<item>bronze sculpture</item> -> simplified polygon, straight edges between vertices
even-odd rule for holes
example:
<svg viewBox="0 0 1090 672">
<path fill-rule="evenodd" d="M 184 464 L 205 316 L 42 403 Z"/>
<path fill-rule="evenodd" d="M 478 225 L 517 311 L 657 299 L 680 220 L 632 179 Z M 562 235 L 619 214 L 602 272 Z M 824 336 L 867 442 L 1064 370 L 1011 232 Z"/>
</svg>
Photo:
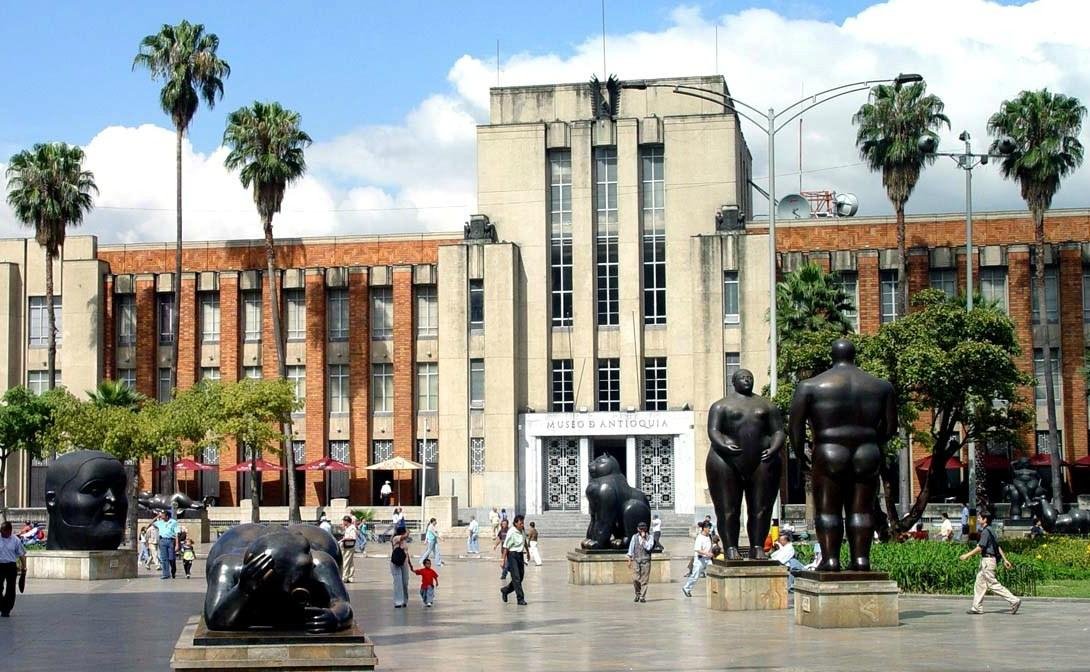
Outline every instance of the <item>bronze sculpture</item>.
<svg viewBox="0 0 1090 672">
<path fill-rule="evenodd" d="M 207 563 L 207 587 L 204 611 L 205 624 L 209 630 L 242 630 L 259 627 L 320 633 L 343 630 L 352 625 L 352 612 L 347 591 L 341 577 L 341 555 L 336 542 L 331 535 L 314 525 L 270 526 L 255 524 L 244 524 L 233 527 L 221 536 L 209 552 Z"/>
<path fill-rule="evenodd" d="M 732 560 L 741 558 L 738 547 L 741 503 L 744 497 L 748 511 L 747 532 L 749 539 L 751 559 L 766 559 L 763 544 L 769 530 L 782 469 L 781 451 L 786 438 L 782 416 L 778 408 L 765 398 L 753 394 L 754 375 L 744 368 L 734 372 L 731 382 L 737 394 L 715 402 L 709 410 L 708 429 L 711 446 L 705 465 L 709 491 L 715 508 L 719 534 L 724 544 L 726 558 Z"/>
<path fill-rule="evenodd" d="M 855 348 L 849 340 L 839 338 L 831 346 L 833 366 L 818 376 L 799 382 L 792 400 L 789 422 L 790 442 L 805 470 L 812 469 L 816 535 L 821 545 L 823 558 L 816 571 L 837 571 L 841 569 L 839 552 L 844 535 L 845 511 L 852 571 L 870 571 L 870 550 L 875 524 L 875 498 L 883 456 L 881 446 L 893 436 L 898 425 L 895 395 L 892 385 L 861 370 L 854 364 Z M 813 440 L 812 461 L 805 451 L 807 423 L 811 427 Z"/>
<path fill-rule="evenodd" d="M 206 503 L 195 501 L 185 494 L 177 491 L 172 496 L 144 491 L 137 496 L 138 506 L 142 509 L 154 512 L 177 510 L 177 517 L 182 518 L 185 511 L 199 511 L 206 508 Z"/>
<path fill-rule="evenodd" d="M 1012 477 L 1012 482 L 1005 485 L 1004 490 L 1010 504 L 1010 518 L 1019 520 L 1023 514 L 1023 508 L 1032 508 L 1035 501 L 1040 497 L 1050 498 L 1050 485 L 1040 478 L 1038 471 L 1032 466 L 1026 458 L 1021 458 L 1011 463 Z"/>
<path fill-rule="evenodd" d="M 1090 534 L 1090 511 L 1072 508 L 1065 513 L 1058 512 L 1046 498 L 1040 497 L 1032 502 L 1030 508 L 1040 520 L 1044 530 L 1050 534 L 1074 534 L 1081 535 Z"/>
<path fill-rule="evenodd" d="M 123 540 L 128 503 L 126 495 L 127 478 L 122 463 L 103 451 L 81 450 L 60 455 L 48 468 L 45 481 L 45 502 L 49 520 L 46 546 L 50 550 L 116 550 Z"/>
<path fill-rule="evenodd" d="M 588 500 L 591 519 L 582 548 L 588 550 L 626 550 L 631 536 L 636 533 L 638 524 L 642 522 L 650 524 L 651 513 L 649 499 L 645 493 L 629 485 L 616 459 L 608 454 L 602 454 L 593 460 L 589 467 L 590 482 L 585 493 Z M 661 545 L 656 544 L 655 550 L 662 550 Z"/>
</svg>

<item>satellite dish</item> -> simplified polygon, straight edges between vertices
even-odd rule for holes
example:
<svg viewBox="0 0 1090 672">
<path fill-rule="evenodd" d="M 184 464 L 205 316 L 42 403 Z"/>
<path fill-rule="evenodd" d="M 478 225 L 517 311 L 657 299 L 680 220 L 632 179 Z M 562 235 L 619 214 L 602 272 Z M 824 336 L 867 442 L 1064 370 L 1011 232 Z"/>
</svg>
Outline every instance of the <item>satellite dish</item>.
<svg viewBox="0 0 1090 672">
<path fill-rule="evenodd" d="M 799 194 L 790 194 L 780 199 L 776 210 L 777 218 L 784 220 L 797 219 L 809 219 L 811 216 L 810 204 L 808 200 Z"/>
<path fill-rule="evenodd" d="M 856 195 L 848 193 L 840 193 L 835 196 L 836 212 L 837 216 L 842 217 L 852 217 L 858 212 L 859 202 Z"/>
</svg>

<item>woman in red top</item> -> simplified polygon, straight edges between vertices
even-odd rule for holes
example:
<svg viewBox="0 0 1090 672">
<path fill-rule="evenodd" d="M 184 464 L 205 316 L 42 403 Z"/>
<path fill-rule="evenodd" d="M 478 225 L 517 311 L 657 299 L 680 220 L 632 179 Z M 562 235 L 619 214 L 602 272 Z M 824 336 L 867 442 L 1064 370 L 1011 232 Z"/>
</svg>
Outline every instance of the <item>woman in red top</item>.
<svg viewBox="0 0 1090 672">
<path fill-rule="evenodd" d="M 420 569 L 412 568 L 410 561 L 410 567 L 413 572 L 421 577 L 421 581 L 420 594 L 423 602 L 426 607 L 432 607 L 433 605 L 435 590 L 438 585 L 438 574 L 432 567 L 432 563 L 431 559 L 424 559 L 424 568 Z"/>
</svg>

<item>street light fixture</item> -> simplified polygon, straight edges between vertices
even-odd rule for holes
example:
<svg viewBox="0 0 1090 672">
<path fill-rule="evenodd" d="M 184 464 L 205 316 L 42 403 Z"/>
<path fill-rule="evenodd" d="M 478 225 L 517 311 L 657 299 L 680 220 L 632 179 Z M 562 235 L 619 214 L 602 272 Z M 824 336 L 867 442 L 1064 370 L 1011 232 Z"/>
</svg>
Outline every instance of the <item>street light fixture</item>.
<svg viewBox="0 0 1090 672">
<path fill-rule="evenodd" d="M 679 83 L 652 82 L 637 80 L 622 83 L 620 88 L 640 90 L 655 88 L 669 89 L 676 93 L 712 102 L 721 105 L 725 112 L 730 111 L 754 124 L 767 135 L 767 145 L 769 186 L 767 196 L 769 201 L 768 226 L 769 233 L 770 361 L 770 391 L 773 398 L 777 392 L 777 379 L 778 337 L 776 296 L 777 276 L 775 228 L 776 224 L 775 147 L 775 135 L 796 118 L 815 107 L 845 95 L 870 89 L 879 84 L 892 84 L 899 89 L 902 85 L 924 81 L 922 75 L 914 73 L 902 73 L 893 78 L 858 81 L 830 88 L 802 98 L 778 111 L 771 107 L 764 111 L 735 98 L 728 93 Z"/>
</svg>

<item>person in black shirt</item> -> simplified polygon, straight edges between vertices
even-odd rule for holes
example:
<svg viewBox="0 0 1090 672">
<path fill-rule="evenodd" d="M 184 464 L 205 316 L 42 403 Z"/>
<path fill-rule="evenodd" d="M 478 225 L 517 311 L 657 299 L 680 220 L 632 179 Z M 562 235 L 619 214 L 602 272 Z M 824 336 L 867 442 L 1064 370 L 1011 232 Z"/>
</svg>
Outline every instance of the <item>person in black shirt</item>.
<svg viewBox="0 0 1090 672">
<path fill-rule="evenodd" d="M 967 613 L 975 615 L 983 613 L 982 604 L 984 596 L 989 590 L 1007 601 L 1012 615 L 1018 612 L 1021 601 L 999 582 L 996 576 L 996 566 L 998 557 L 1002 559 L 1004 567 L 1009 570 L 1012 566 L 999 544 L 995 532 L 991 529 L 992 515 L 989 511 L 981 515 L 983 525 L 977 546 L 960 556 L 960 560 L 966 560 L 978 554 L 982 556 L 974 587 L 974 597 L 972 606 Z"/>
</svg>

